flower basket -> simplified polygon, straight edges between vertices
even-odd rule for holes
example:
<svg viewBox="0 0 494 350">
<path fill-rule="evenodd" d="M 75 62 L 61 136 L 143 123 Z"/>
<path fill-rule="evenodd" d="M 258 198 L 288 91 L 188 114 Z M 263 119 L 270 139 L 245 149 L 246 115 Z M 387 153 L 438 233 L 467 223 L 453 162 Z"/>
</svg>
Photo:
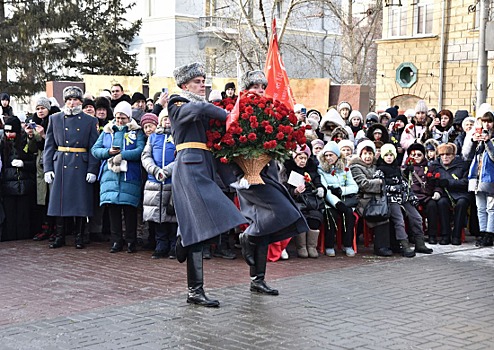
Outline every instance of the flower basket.
<svg viewBox="0 0 494 350">
<path fill-rule="evenodd" d="M 260 175 L 260 173 L 262 170 L 269 162 L 272 158 L 266 154 L 262 154 L 255 158 L 246 158 L 243 156 L 236 157 L 233 159 L 235 163 L 237 163 L 244 173 L 243 178 L 251 185 L 265 184 Z"/>
</svg>

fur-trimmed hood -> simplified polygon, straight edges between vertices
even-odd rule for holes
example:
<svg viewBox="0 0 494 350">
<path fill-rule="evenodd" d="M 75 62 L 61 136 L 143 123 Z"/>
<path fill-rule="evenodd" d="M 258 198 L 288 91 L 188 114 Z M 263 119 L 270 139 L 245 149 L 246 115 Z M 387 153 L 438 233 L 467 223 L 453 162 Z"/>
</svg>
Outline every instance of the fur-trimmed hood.
<svg viewBox="0 0 494 350">
<path fill-rule="evenodd" d="M 372 125 L 367 129 L 366 133 L 366 137 L 370 139 L 371 141 L 375 141 L 373 134 L 376 129 L 380 129 L 382 132 L 382 136 L 380 140 L 384 143 L 389 143 L 390 137 L 389 138 L 389 133 L 386 127 L 379 123 L 377 123 Z"/>
<path fill-rule="evenodd" d="M 345 127 L 341 126 L 338 126 L 331 132 L 330 137 L 332 141 L 336 135 L 340 133 L 344 136 L 343 137 L 342 139 L 349 139 L 349 134 Z"/>
<path fill-rule="evenodd" d="M 115 125 L 116 120 L 115 119 L 113 120 L 104 126 L 103 131 L 103 132 L 108 133 L 114 133 L 115 131 L 114 127 L 116 127 L 116 123 Z M 129 123 L 126 124 L 128 131 L 132 131 L 141 129 L 141 128 L 134 119 L 131 119 Z"/>
<path fill-rule="evenodd" d="M 335 109 L 330 109 L 321 119 L 319 126 L 319 131 L 327 135 L 330 135 L 334 129 L 334 128 L 339 127 L 343 127 L 345 126 L 345 122 Z"/>
</svg>

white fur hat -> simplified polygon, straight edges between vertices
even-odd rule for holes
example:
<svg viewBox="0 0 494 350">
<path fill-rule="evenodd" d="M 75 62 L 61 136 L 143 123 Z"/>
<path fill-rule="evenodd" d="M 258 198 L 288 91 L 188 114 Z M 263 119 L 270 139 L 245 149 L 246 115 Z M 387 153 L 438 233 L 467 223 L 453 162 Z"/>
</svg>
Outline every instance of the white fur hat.
<svg viewBox="0 0 494 350">
<path fill-rule="evenodd" d="M 368 140 L 364 140 L 358 143 L 357 147 L 357 151 L 356 153 L 359 158 L 363 150 L 366 147 L 371 147 L 375 155 L 376 151 L 376 147 L 373 141 L 366 139 Z"/>
<path fill-rule="evenodd" d="M 340 150 L 344 147 L 348 147 L 352 150 L 352 154 L 355 150 L 355 146 L 353 141 L 346 139 L 344 139 L 338 142 L 338 146 Z"/>
<path fill-rule="evenodd" d="M 337 107 L 337 111 L 340 112 L 342 108 L 343 109 L 345 108 L 351 111 L 352 109 L 352 108 L 349 102 L 343 101 L 339 103 Z"/>
</svg>

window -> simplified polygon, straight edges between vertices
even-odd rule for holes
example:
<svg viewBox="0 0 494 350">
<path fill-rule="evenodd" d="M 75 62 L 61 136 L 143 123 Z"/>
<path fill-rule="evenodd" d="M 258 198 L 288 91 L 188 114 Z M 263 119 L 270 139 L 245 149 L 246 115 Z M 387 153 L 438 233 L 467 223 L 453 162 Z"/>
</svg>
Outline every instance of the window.
<svg viewBox="0 0 494 350">
<path fill-rule="evenodd" d="M 390 6 L 388 12 L 388 37 L 398 37 L 406 35 L 407 23 L 407 10 L 406 12 L 407 6 L 406 1 L 402 1 L 402 6 Z"/>
<path fill-rule="evenodd" d="M 283 0 L 274 0 L 276 1 L 275 4 L 276 5 L 275 10 L 275 16 L 279 19 L 283 18 L 282 17 L 282 4 Z"/>
<path fill-rule="evenodd" d="M 417 35 L 432 34 L 433 16 L 433 4 L 428 0 L 417 0 L 415 4 L 414 13 L 414 34 Z"/>
<path fill-rule="evenodd" d="M 148 5 L 148 17 L 153 17 L 156 9 L 155 4 L 155 0 L 149 0 L 147 1 Z"/>
<path fill-rule="evenodd" d="M 156 73 L 156 48 L 154 47 L 148 47 L 150 48 L 146 48 L 146 55 L 148 58 L 148 71 L 150 77 Z"/>
</svg>

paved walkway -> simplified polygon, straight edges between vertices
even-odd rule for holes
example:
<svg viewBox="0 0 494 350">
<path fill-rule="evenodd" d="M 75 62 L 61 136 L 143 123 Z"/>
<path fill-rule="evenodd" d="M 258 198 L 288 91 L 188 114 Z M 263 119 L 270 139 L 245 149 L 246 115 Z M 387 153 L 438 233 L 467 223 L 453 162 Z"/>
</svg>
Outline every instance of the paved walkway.
<svg viewBox="0 0 494 350">
<path fill-rule="evenodd" d="M 412 259 L 399 258 L 376 259 L 365 248 L 354 260 L 340 255 L 336 258 L 322 257 L 316 260 L 291 259 L 287 261 L 268 264 L 269 283 L 281 291 L 278 297 L 251 294 L 248 289 L 247 267 L 241 259 L 230 261 L 215 259 L 206 262 L 206 285 L 209 296 L 220 299 L 222 306 L 218 309 L 208 309 L 185 304 L 185 266 L 169 260 L 151 260 L 149 252 L 109 254 L 107 245 L 91 245 L 87 250 L 77 251 L 71 247 L 49 250 L 46 243 L 26 242 L 0 243 L 0 349 L 9 349 L 245 349 L 494 349 L 494 248 L 476 249 L 471 243 L 456 247 L 433 246 L 437 253 L 430 256 L 422 255 Z"/>
</svg>

